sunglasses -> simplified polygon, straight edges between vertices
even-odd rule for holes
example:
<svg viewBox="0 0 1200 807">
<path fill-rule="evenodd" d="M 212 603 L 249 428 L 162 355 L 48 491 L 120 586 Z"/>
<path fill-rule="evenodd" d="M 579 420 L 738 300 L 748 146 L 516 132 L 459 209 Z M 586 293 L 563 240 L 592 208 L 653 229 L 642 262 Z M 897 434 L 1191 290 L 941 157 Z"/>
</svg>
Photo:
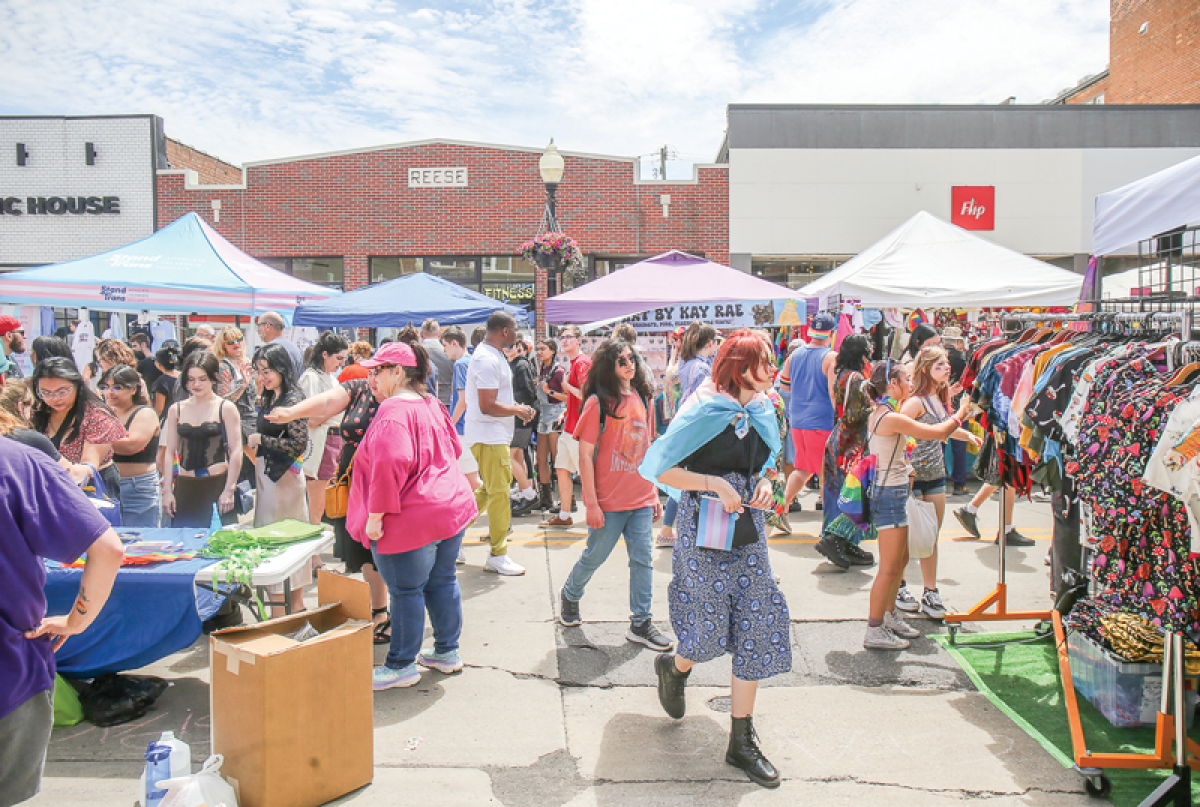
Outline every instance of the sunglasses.
<svg viewBox="0 0 1200 807">
<path fill-rule="evenodd" d="M 629 367 L 634 366 L 635 363 L 633 358 L 628 356 L 621 356 L 616 359 L 617 365 L 621 367 Z"/>
<path fill-rule="evenodd" d="M 397 365 L 383 364 L 368 369 L 368 373 L 371 375 L 376 375 L 380 372 L 386 370 L 394 370 Z"/>
<path fill-rule="evenodd" d="M 226 341 L 226 344 L 239 344 L 244 342 L 244 337 L 239 336 Z"/>
<path fill-rule="evenodd" d="M 97 388 L 101 393 L 110 391 L 115 392 L 133 388 L 126 385 L 116 384 L 118 385 L 101 385 Z"/>
</svg>

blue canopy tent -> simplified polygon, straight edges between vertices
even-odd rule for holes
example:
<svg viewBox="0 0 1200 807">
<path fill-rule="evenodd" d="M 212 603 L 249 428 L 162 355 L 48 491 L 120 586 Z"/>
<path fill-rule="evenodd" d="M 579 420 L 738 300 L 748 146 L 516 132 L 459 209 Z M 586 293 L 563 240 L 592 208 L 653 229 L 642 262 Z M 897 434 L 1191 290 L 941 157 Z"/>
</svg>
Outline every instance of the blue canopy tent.
<svg viewBox="0 0 1200 807">
<path fill-rule="evenodd" d="M 154 234 L 132 244 L 83 259 L 0 275 L 0 302 L 19 305 L 84 307 L 107 311 L 145 311 L 176 314 L 203 313 L 255 316 L 274 310 L 287 318 L 300 303 L 341 294 L 336 290 L 310 283 L 274 269 L 239 250 L 192 211 Z"/>
<path fill-rule="evenodd" d="M 345 327 L 403 327 L 410 324 L 418 326 L 427 318 L 436 319 L 440 325 L 483 322 L 493 311 L 502 310 L 512 314 L 520 323 L 528 318 L 526 309 L 504 303 L 445 279 L 426 273 L 418 273 L 346 293 L 336 298 L 305 303 L 295 310 L 294 325 L 322 328 Z"/>
</svg>

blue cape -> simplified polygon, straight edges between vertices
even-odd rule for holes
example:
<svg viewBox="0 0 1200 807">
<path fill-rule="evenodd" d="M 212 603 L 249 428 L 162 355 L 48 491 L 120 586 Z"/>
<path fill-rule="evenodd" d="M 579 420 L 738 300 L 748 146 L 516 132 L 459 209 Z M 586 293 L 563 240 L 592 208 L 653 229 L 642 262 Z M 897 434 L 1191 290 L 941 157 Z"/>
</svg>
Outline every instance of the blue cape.
<svg viewBox="0 0 1200 807">
<path fill-rule="evenodd" d="M 762 469 L 772 466 L 781 448 L 781 439 L 773 403 L 764 396 L 756 396 L 745 408 L 726 395 L 714 395 L 686 408 L 672 420 L 666 433 L 651 445 L 638 469 L 640 474 L 678 500 L 680 492 L 658 482 L 657 477 L 678 464 L 722 432 L 738 417 L 744 415 L 771 451 Z"/>
</svg>

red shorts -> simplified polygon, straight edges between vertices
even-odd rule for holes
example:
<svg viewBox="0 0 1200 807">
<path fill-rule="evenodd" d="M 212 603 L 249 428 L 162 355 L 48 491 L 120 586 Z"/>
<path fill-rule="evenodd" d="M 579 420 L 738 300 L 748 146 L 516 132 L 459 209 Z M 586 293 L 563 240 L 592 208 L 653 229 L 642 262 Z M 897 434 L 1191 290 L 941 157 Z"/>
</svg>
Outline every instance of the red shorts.
<svg viewBox="0 0 1200 807">
<path fill-rule="evenodd" d="M 826 444 L 831 433 L 829 430 L 809 429 L 790 429 L 795 449 L 794 467 L 799 471 L 812 474 L 817 474 L 821 472 Z"/>
<path fill-rule="evenodd" d="M 332 479 L 336 476 L 341 452 L 343 445 L 343 439 L 340 434 L 334 434 L 332 429 L 327 436 L 323 456 L 318 470 L 317 479 L 324 481 Z"/>
</svg>

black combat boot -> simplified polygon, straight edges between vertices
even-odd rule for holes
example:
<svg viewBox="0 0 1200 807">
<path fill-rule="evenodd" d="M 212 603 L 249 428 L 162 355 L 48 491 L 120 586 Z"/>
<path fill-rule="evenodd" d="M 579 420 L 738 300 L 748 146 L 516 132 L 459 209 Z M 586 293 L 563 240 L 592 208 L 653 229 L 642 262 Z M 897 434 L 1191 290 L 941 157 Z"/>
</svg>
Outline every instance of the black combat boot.
<svg viewBox="0 0 1200 807">
<path fill-rule="evenodd" d="M 751 781 L 765 788 L 777 788 L 780 784 L 780 777 L 778 771 L 763 755 L 757 744 L 757 736 L 752 724 L 752 716 L 741 718 L 733 717 L 730 740 L 726 755 L 726 762 L 743 770 Z"/>
</svg>

